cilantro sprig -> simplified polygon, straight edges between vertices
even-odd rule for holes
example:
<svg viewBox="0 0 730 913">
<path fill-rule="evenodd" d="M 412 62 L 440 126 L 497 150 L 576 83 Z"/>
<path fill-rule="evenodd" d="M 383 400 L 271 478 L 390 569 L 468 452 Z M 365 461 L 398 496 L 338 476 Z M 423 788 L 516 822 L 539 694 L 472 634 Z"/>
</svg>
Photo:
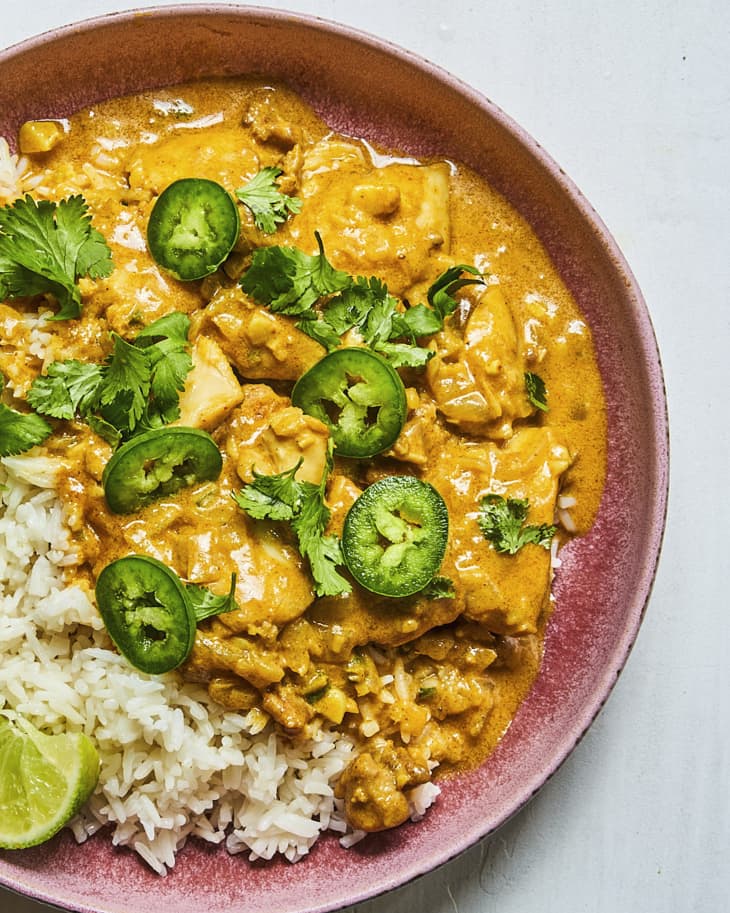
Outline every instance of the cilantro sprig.
<svg viewBox="0 0 730 913">
<path fill-rule="evenodd" d="M 52 432 L 51 426 L 39 416 L 33 413 L 21 413 L 0 401 L 0 457 L 14 456 L 42 443 Z M 4 386 L 4 378 L 0 373 L 0 394 Z"/>
<path fill-rule="evenodd" d="M 288 522 L 295 536 L 300 553 L 309 562 L 317 596 L 347 595 L 351 589 L 348 582 L 336 569 L 343 564 L 340 541 L 337 536 L 323 534 L 331 514 L 325 502 L 325 488 L 328 474 L 331 468 L 331 454 L 320 484 L 297 480 L 295 476 L 301 464 L 301 459 L 290 469 L 278 474 L 266 475 L 253 471 L 254 480 L 232 495 L 238 506 L 253 518 Z"/>
<path fill-rule="evenodd" d="M 353 279 L 346 273 L 335 269 L 326 257 L 321 237 L 317 232 L 316 238 L 319 249 L 319 254 L 309 255 L 297 248 L 288 246 L 272 246 L 259 248 L 254 252 L 251 266 L 240 280 L 241 288 L 257 302 L 268 306 L 272 311 L 291 316 L 306 315 L 321 298 L 342 291 L 351 285 Z"/>
<path fill-rule="evenodd" d="M 505 498 L 501 495 L 490 493 L 481 498 L 478 524 L 486 539 L 493 543 L 498 552 L 514 555 L 526 544 L 532 543 L 548 549 L 556 530 L 556 526 L 547 524 L 529 525 L 525 523 L 529 509 L 529 499 Z"/>
<path fill-rule="evenodd" d="M 406 307 L 388 291 L 386 284 L 376 277 L 351 276 L 334 268 L 327 259 L 320 234 L 315 232 L 319 253 L 311 256 L 292 246 L 272 246 L 256 249 L 251 265 L 240 281 L 241 287 L 258 303 L 269 307 L 272 311 L 299 318 L 297 327 L 315 339 L 330 352 L 340 346 L 342 335 L 354 329 L 358 331 L 364 343 L 387 358 L 396 367 L 422 367 L 433 355 L 432 350 L 418 345 L 419 338 L 432 335 L 442 329 L 446 318 L 455 311 L 457 304 L 454 293 L 467 284 L 484 284 L 484 278 L 476 267 L 460 264 L 449 268 L 437 278 L 427 292 L 428 303 Z"/>
<path fill-rule="evenodd" d="M 375 277 L 368 278 L 360 276 L 353 279 L 350 285 L 326 303 L 319 312 L 312 310 L 306 313 L 297 325 L 301 330 L 316 339 L 330 351 L 340 347 L 342 335 L 355 328 L 365 344 L 382 355 L 395 366 L 422 367 L 433 355 L 432 351 L 417 344 L 417 334 L 408 318 L 409 311 L 403 312 L 397 299 L 390 294 L 385 283 Z"/>
<path fill-rule="evenodd" d="M 113 268 L 110 250 L 104 238 L 92 225 L 86 202 L 81 195 L 72 196 L 58 203 L 47 201 L 35 201 L 29 194 L 0 209 L 0 300 L 49 294 L 57 300 L 59 309 L 52 319 L 60 320 L 80 317 L 82 296 L 77 282 L 83 275 L 95 279 L 108 276 Z"/>
<path fill-rule="evenodd" d="M 137 433 L 167 424 L 179 417 L 179 393 L 184 389 L 185 379 L 192 366 L 188 340 L 189 320 L 185 314 L 175 312 L 156 321 L 141 331 L 132 343 L 112 332 L 113 349 L 104 364 L 85 363 L 76 360 L 58 361 L 50 364 L 46 374 L 36 379 L 28 392 L 27 400 L 37 412 L 61 419 L 81 418 L 113 446 Z"/>
<path fill-rule="evenodd" d="M 285 194 L 278 188 L 277 179 L 283 174 L 282 170 L 276 167 L 266 167 L 261 170 L 245 185 L 235 191 L 238 199 L 242 201 L 252 213 L 256 227 L 267 234 L 275 233 L 278 226 L 284 223 L 291 215 L 299 213 L 302 207 L 302 202 L 299 198 Z"/>
</svg>

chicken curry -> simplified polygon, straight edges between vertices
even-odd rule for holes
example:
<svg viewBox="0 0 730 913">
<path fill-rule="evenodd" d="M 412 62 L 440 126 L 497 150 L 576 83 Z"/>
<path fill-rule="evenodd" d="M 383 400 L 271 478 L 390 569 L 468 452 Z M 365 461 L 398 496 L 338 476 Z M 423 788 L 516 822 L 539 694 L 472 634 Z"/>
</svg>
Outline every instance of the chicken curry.
<svg viewBox="0 0 730 913">
<path fill-rule="evenodd" d="M 42 413 L 44 382 L 70 376 L 68 365 L 95 366 L 81 377 L 111 382 L 143 356 L 151 366 L 154 422 L 133 397 L 115 401 L 125 422 L 111 414 L 114 391 L 85 412 L 83 395 L 69 386 L 73 415 L 45 408 L 52 431 L 38 449 L 59 462 L 58 485 L 79 561 L 67 573 L 93 592 L 108 568 L 133 555 L 149 560 L 139 573 L 169 573 L 217 611 L 199 613 L 178 669 L 226 707 L 258 712 L 292 739 L 304 738 L 317 726 L 334 726 L 352 736 L 359 749 L 337 784 L 352 827 L 371 832 L 399 825 L 408 817 L 407 789 L 485 758 L 507 727 L 538 671 L 557 545 L 588 530 L 598 507 L 605 467 L 605 408 L 589 328 L 529 225 L 493 190 L 458 161 L 423 161 L 332 132 L 292 91 L 255 80 L 218 80 L 105 102 L 64 122 L 30 121 L 20 132 L 21 152 L 29 156 L 35 201 L 82 198 L 114 264 L 81 277 L 79 314 L 45 324 L 45 348 L 40 354 L 19 314 L 38 310 L 38 298 L 17 296 L 0 305 L 0 370 L 19 410 L 25 401 Z M 160 204 L 168 188 L 198 194 L 211 188 L 230 202 L 223 256 L 192 278 L 179 256 L 162 262 L 174 234 L 178 251 L 223 229 L 182 217 L 170 229 Z M 174 372 L 175 358 L 188 359 L 169 403 L 160 365 Z M 155 476 L 151 497 L 138 497 L 133 482 Z"/>
</svg>

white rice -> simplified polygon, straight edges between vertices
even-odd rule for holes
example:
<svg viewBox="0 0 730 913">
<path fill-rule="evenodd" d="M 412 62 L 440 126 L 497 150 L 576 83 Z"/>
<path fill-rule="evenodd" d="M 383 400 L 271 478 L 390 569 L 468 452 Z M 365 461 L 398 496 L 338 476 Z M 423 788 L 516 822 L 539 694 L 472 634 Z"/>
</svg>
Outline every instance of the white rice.
<svg viewBox="0 0 730 913">
<path fill-rule="evenodd" d="M 69 825 L 79 843 L 108 824 L 114 845 L 130 847 L 161 876 L 174 866 L 176 853 L 191 834 L 214 844 L 224 843 L 230 853 L 246 852 L 251 860 L 270 859 L 278 854 L 293 862 L 304 857 L 321 834 L 329 830 L 341 835 L 342 846 L 351 846 L 365 835 L 346 826 L 341 801 L 334 798 L 334 784 L 354 753 L 351 739 L 323 728 L 307 743 L 296 745 L 277 735 L 261 712 L 231 713 L 210 699 L 204 686 L 183 682 L 176 673 L 152 677 L 136 671 L 116 653 L 89 594 L 82 587 L 65 585 L 63 569 L 75 563 L 54 485 L 53 463 L 32 453 L 0 462 L 0 712 L 22 714 L 45 732 L 84 731 L 95 741 L 102 762 L 98 787 L 85 809 Z M 409 796 L 414 821 L 421 817 L 440 791 L 431 783 L 412 790 Z"/>
<path fill-rule="evenodd" d="M 14 200 L 22 194 L 22 178 L 28 166 L 27 160 L 11 152 L 6 139 L 0 136 L 0 204 Z"/>
</svg>

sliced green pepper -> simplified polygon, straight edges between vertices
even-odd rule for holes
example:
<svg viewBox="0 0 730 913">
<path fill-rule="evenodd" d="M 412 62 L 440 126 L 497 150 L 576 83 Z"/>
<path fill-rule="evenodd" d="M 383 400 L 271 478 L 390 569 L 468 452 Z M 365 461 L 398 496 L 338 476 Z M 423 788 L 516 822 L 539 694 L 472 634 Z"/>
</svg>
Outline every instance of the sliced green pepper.
<svg viewBox="0 0 730 913">
<path fill-rule="evenodd" d="M 344 523 L 342 539 L 343 558 L 349 571 L 361 586 L 377 594 L 394 597 L 405 597 L 424 589 L 438 572 L 444 556 L 448 537 L 448 511 L 443 499 L 433 486 L 410 476 L 389 476 L 369 486 L 350 508 Z"/>
<path fill-rule="evenodd" d="M 137 435 L 123 445 L 112 457 L 103 472 L 102 483 L 109 508 L 116 514 L 132 513 L 155 499 L 173 494 L 182 488 L 199 482 L 216 479 L 222 470 L 222 456 L 212 438 L 202 430 L 180 426 L 170 426 Z"/>
<path fill-rule="evenodd" d="M 299 379 L 292 392 L 292 402 L 306 413 L 319 419 L 328 426 L 337 455 L 356 458 L 369 458 L 388 449 L 397 440 L 405 421 L 407 410 L 405 388 L 398 374 L 389 363 L 369 349 L 358 347 L 350 347 L 337 350 L 325 356 Z"/>
<path fill-rule="evenodd" d="M 213 181 L 199 178 L 186 178 L 171 183 L 157 198 L 148 221 L 147 236 L 149 250 L 156 262 L 178 279 L 185 281 L 200 279 L 214 272 L 228 256 L 239 237 L 240 219 L 236 203 L 225 188 Z"/>
<path fill-rule="evenodd" d="M 182 583 L 175 573 L 157 560 L 147 556 L 131 555 L 114 561 L 102 570 L 96 584 L 96 598 L 100 613 L 112 639 L 119 650 L 135 667 L 149 674 L 162 674 L 180 665 L 189 655 L 195 639 L 196 619 Z"/>
</svg>

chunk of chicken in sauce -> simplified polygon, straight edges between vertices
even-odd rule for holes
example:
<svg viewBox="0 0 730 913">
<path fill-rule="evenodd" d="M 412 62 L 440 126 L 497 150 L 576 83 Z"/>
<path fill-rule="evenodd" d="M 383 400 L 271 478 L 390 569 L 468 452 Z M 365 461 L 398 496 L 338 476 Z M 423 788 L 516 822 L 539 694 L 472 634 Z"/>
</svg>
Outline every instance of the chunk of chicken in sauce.
<svg viewBox="0 0 730 913">
<path fill-rule="evenodd" d="M 466 502 L 474 506 L 467 512 L 452 512 L 451 542 L 456 555 L 456 576 L 464 599 L 463 616 L 484 624 L 488 630 L 502 634 L 536 633 L 549 594 L 551 578 L 551 555 L 549 550 L 538 546 L 523 548 L 514 555 L 500 553 L 486 541 L 478 526 L 478 504 L 487 493 L 496 493 L 508 498 L 527 499 L 530 508 L 528 520 L 531 525 L 553 524 L 560 479 L 571 464 L 571 457 L 565 446 L 551 431 L 541 428 L 520 429 L 503 447 L 493 443 L 464 445 L 453 452 L 449 472 L 443 479 L 442 493 L 449 507 Z"/>
<path fill-rule="evenodd" d="M 426 378 L 439 411 L 447 421 L 468 435 L 498 439 L 510 438 L 514 421 L 529 417 L 534 410 L 527 397 L 525 389 L 526 365 L 520 349 L 520 343 L 514 317 L 499 286 L 491 286 L 480 296 L 469 312 L 462 330 L 450 325 L 433 340 L 434 356 L 427 365 Z"/>
<path fill-rule="evenodd" d="M 238 288 L 222 288 L 215 294 L 210 303 L 193 318 L 192 333 L 206 335 L 215 340 L 240 376 L 248 380 L 262 380 L 295 381 L 324 355 L 324 350 L 320 344 L 297 328 L 293 319 L 274 313 L 254 303 Z"/>
<path fill-rule="evenodd" d="M 449 165 L 444 162 L 429 164 L 402 162 L 381 163 L 376 155 L 364 144 L 328 137 L 305 152 L 301 177 L 302 213 L 292 225 L 291 238 L 301 247 L 311 248 L 314 231 L 319 230 L 329 257 L 342 269 L 354 274 L 372 273 L 383 279 L 392 293 L 402 295 L 443 269 L 442 255 L 448 255 L 450 243 L 449 190 Z M 306 206 L 311 198 L 318 201 L 317 208 Z M 323 219 L 320 201 L 326 213 Z"/>
<path fill-rule="evenodd" d="M 158 558 L 187 580 L 225 595 L 235 573 L 237 609 L 201 623 L 183 676 L 206 684 L 212 698 L 230 709 L 256 711 L 290 738 L 309 738 L 325 725 L 352 737 L 358 751 L 336 787 L 352 826 L 370 831 L 396 826 L 412 815 L 411 790 L 430 780 L 436 767 L 447 772 L 480 762 L 496 744 L 537 675 L 545 623 L 550 611 L 551 554 L 533 543 L 513 555 L 499 554 L 479 529 L 479 501 L 488 493 L 529 500 L 529 523 L 553 523 L 561 491 L 569 491 L 577 529 L 588 529 L 599 502 L 605 463 L 605 419 L 601 385 L 586 324 L 532 230 L 495 191 L 461 164 L 388 153 L 357 139 L 336 135 L 289 89 L 252 80 L 217 80 L 112 101 L 71 119 L 69 130 L 47 141 L 36 127 L 26 130 L 35 194 L 53 199 L 81 192 L 112 250 L 116 268 L 108 278 L 82 281 L 83 317 L 57 324 L 43 359 L 24 321 L 24 305 L 0 304 L 0 368 L 9 380 L 5 395 L 21 396 L 54 357 L 102 362 L 111 351 L 110 330 L 132 340 L 140 328 L 174 310 L 189 315 L 192 368 L 181 393 L 179 424 L 210 431 L 224 458 L 219 480 L 197 484 L 125 516 L 111 514 L 100 481 L 112 448 L 81 422 L 63 422 L 42 450 L 62 498 L 80 566 L 69 573 L 89 587 L 110 560 L 134 552 Z M 441 573 L 454 592 L 398 598 L 375 596 L 352 581 L 350 594 L 316 598 L 311 573 L 287 524 L 248 518 L 231 496 L 258 473 L 273 475 L 299 466 L 296 479 L 319 485 L 330 464 L 327 427 L 291 404 L 292 384 L 324 355 L 324 348 L 287 317 L 255 303 L 237 284 L 257 247 L 288 244 L 316 254 L 316 231 L 334 268 L 384 281 L 405 307 L 426 301 L 427 289 L 446 268 L 467 263 L 485 271 L 487 284 L 462 288 L 442 331 L 420 342 L 434 353 L 424 369 L 402 369 L 409 414 L 393 448 L 369 461 L 336 459 L 326 487 L 330 535 L 340 535 L 348 509 L 369 484 L 387 475 L 411 474 L 433 485 L 448 504 L 450 530 Z M 222 269 L 198 283 L 179 283 L 161 270 L 146 251 L 145 230 L 154 199 L 172 180 L 201 176 L 220 183 L 233 194 L 263 167 L 280 168 L 279 188 L 303 201 L 301 210 L 268 237 L 241 204 L 241 237 Z M 537 410 L 526 393 L 525 373 L 538 370 L 548 389 L 548 412 Z"/>
<path fill-rule="evenodd" d="M 366 831 L 378 831 L 398 826 L 409 818 L 411 811 L 405 791 L 430 781 L 430 770 L 425 755 L 418 757 L 403 747 L 395 747 L 391 742 L 383 741 L 371 749 L 363 752 L 349 765 L 338 782 L 337 795 L 344 800 L 348 819 L 354 827 Z"/>
</svg>

